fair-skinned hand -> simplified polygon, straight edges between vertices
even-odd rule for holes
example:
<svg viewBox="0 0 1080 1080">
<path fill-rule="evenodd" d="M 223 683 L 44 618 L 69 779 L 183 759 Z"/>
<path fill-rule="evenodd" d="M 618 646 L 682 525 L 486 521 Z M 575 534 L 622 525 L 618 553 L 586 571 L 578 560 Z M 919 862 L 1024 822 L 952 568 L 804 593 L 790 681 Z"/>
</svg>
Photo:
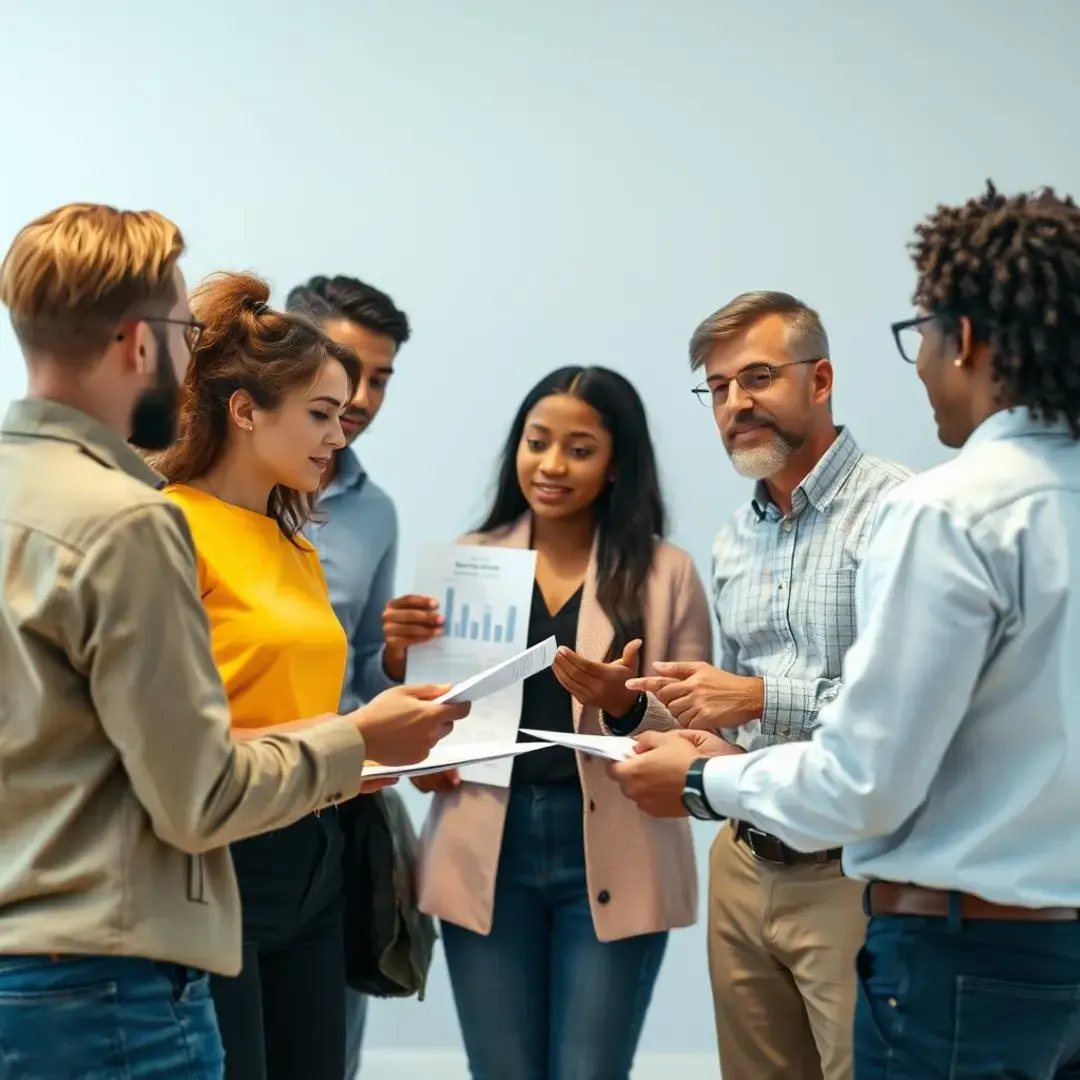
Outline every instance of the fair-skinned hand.
<svg viewBox="0 0 1080 1080">
<path fill-rule="evenodd" d="M 669 710 L 681 727 L 706 729 L 733 728 L 760 717 L 764 707 L 762 679 L 738 676 L 703 662 L 659 662 L 653 665 L 657 675 L 629 680 L 627 686 L 636 692 L 651 692 Z"/>
<path fill-rule="evenodd" d="M 385 691 L 349 715 L 364 739 L 368 758 L 385 765 L 408 765 L 422 761 L 437 743 L 451 731 L 455 722 L 469 714 L 469 704 L 436 704 L 433 700 L 450 689 L 449 685 L 398 686 Z"/>
<path fill-rule="evenodd" d="M 459 787 L 462 783 L 460 775 L 457 769 L 452 769 L 441 772 L 416 776 L 410 778 L 413 785 L 416 789 L 424 793 L 430 793 L 452 791 Z"/>
<path fill-rule="evenodd" d="M 681 730 L 664 732 L 647 731 L 638 736 L 635 754 L 627 760 L 609 765 L 608 773 L 619 785 L 624 795 L 650 816 L 665 818 L 688 816 L 681 798 L 689 765 L 697 758 L 743 753 L 739 749 L 718 736 L 702 731 Z"/>
<path fill-rule="evenodd" d="M 404 680 L 407 652 L 410 647 L 429 641 L 441 634 L 444 620 L 438 611 L 438 602 L 432 597 L 414 594 L 408 594 L 390 600 L 385 607 L 382 616 L 384 640 L 383 665 L 387 675 L 397 681 Z"/>
<path fill-rule="evenodd" d="M 364 795 L 369 795 L 384 789 L 395 785 L 398 781 L 398 777 L 383 777 L 360 782 L 359 794 Z"/>
<path fill-rule="evenodd" d="M 630 711 L 638 699 L 640 692 L 628 689 L 626 683 L 638 671 L 638 655 L 643 643 L 639 638 L 626 644 L 620 660 L 608 663 L 589 660 L 567 647 L 560 647 L 557 651 L 552 670 L 560 684 L 582 705 L 597 706 L 612 718 L 620 718 Z"/>
</svg>

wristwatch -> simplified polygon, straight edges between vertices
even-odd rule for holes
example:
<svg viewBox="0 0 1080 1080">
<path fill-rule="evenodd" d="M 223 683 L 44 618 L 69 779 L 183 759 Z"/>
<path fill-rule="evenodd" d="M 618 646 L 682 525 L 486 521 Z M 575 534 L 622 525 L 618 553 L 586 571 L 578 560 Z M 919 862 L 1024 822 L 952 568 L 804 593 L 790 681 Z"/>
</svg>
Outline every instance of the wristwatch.
<svg viewBox="0 0 1080 1080">
<path fill-rule="evenodd" d="M 691 816 L 699 820 L 724 821 L 726 816 L 715 812 L 709 804 L 704 790 L 703 777 L 704 769 L 710 758 L 703 757 L 693 760 L 687 772 L 681 798 L 682 803 Z"/>
</svg>

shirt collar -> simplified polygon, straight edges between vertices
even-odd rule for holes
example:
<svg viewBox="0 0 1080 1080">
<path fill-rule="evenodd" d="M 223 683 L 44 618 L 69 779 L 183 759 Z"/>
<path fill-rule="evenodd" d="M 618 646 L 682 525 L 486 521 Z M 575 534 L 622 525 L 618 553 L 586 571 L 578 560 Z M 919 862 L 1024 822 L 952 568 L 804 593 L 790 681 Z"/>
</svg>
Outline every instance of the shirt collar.
<svg viewBox="0 0 1080 1080">
<path fill-rule="evenodd" d="M 981 423 L 970 436 L 960 451 L 964 453 L 987 442 L 1037 435 L 1069 435 L 1068 423 L 1064 420 L 1049 422 L 1034 419 L 1026 406 L 998 411 L 992 414 Z"/>
<path fill-rule="evenodd" d="M 366 478 L 366 473 L 355 452 L 351 447 L 345 447 L 338 453 L 337 458 L 335 476 L 322 492 L 320 496 L 320 502 L 324 499 L 338 495 L 362 485 Z"/>
<path fill-rule="evenodd" d="M 151 468 L 132 446 L 113 431 L 89 415 L 64 404 L 42 399 L 24 399 L 11 403 L 0 427 L 0 432 L 9 435 L 70 443 L 105 467 L 119 470 L 148 485 L 162 487 L 164 479 Z"/>
<path fill-rule="evenodd" d="M 862 456 L 862 451 L 846 427 L 839 427 L 835 439 L 810 472 L 799 484 L 792 494 L 792 516 L 799 516 L 809 504 L 823 513 L 841 489 Z M 751 504 L 758 519 L 762 520 L 773 506 L 764 481 L 758 481 Z"/>
</svg>

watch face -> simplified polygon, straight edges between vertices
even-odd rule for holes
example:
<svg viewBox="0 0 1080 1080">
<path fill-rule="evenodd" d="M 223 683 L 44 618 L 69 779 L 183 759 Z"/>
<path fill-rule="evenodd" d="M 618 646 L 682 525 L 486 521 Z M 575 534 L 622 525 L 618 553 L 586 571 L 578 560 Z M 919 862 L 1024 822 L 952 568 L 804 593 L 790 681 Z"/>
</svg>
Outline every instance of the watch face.
<svg viewBox="0 0 1080 1080">
<path fill-rule="evenodd" d="M 713 816 L 706 806 L 700 794 L 696 791 L 692 789 L 684 789 L 682 796 L 683 805 L 692 816 L 701 820 L 712 820 Z"/>
</svg>

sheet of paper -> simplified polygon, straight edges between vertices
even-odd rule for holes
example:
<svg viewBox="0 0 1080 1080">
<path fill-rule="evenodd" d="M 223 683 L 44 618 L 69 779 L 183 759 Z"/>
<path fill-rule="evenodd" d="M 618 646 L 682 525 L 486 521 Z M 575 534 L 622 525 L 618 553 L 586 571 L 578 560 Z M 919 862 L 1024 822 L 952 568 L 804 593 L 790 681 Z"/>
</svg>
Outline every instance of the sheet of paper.
<svg viewBox="0 0 1080 1080">
<path fill-rule="evenodd" d="M 555 732 L 521 728 L 523 733 L 556 745 L 567 747 L 583 753 L 613 761 L 623 761 L 634 753 L 635 740 L 630 737 Z"/>
<path fill-rule="evenodd" d="M 384 777 L 402 777 L 423 775 L 458 768 L 512 759 L 523 754 L 549 748 L 552 744 L 544 742 L 514 744 L 509 746 L 502 744 L 482 744 L 447 746 L 445 740 L 436 746 L 424 761 L 407 766 L 386 766 L 373 762 L 366 764 L 362 774 L 365 779 Z"/>
<path fill-rule="evenodd" d="M 411 591 L 436 598 L 446 622 L 443 634 L 433 642 L 409 649 L 406 676 L 407 682 L 458 684 L 518 655 L 526 646 L 536 562 L 535 552 L 518 549 L 450 544 L 421 546 Z M 519 680 L 473 703 L 469 716 L 439 745 L 452 746 L 491 743 L 508 746 L 516 743 L 522 700 L 522 684 Z M 460 771 L 466 781 L 508 787 L 513 765 L 512 757 L 469 765 Z"/>
<path fill-rule="evenodd" d="M 476 702 L 525 679 L 552 666 L 557 648 L 556 639 L 552 636 L 534 646 L 453 686 L 447 693 L 438 698 L 438 702 Z"/>
</svg>

